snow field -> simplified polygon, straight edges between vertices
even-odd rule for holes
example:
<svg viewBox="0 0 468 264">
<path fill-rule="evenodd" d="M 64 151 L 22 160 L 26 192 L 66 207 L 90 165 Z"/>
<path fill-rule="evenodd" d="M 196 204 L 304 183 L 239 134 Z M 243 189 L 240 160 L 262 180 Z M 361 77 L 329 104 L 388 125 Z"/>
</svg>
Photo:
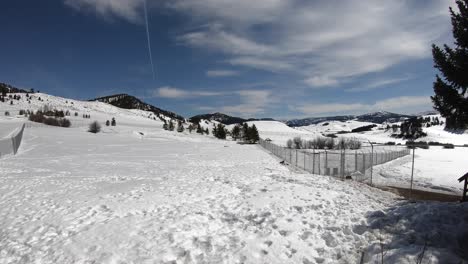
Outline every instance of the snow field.
<svg viewBox="0 0 468 264">
<path fill-rule="evenodd" d="M 65 129 L 29 123 L 18 155 L 0 158 L 0 263 L 300 263 L 358 263 L 363 251 L 365 263 L 380 263 L 380 239 L 386 245 L 385 263 L 413 263 L 424 246 L 428 244 L 425 263 L 458 263 L 466 260 L 468 209 L 466 204 L 400 202 L 395 195 L 354 182 L 342 182 L 329 177 L 305 174 L 280 165 L 279 161 L 258 146 L 242 145 L 195 134 L 162 131 L 162 121 L 151 119 L 152 112 L 120 109 L 103 103 L 78 101 L 41 94 L 45 102 L 15 102 L 14 110 L 37 110 L 46 103 L 59 110 L 71 110 L 73 127 Z M 284 141 L 295 136 L 315 138 L 317 133 L 296 130 L 278 122 L 263 123 L 255 122 L 261 136 Z M 0 118 L 0 135 L 6 136 L 26 119 L 14 115 Z M 101 134 L 86 133 L 88 123 L 97 120 L 102 124 L 113 117 L 117 120 L 117 127 L 103 127 Z M 421 158 L 431 165 L 424 167 L 437 172 L 436 158 L 440 155 L 453 156 L 447 153 L 436 155 L 432 146 Z M 393 162 L 402 167 L 391 175 L 405 175 L 407 164 L 404 158 Z M 461 167 L 461 159 L 447 158 L 444 162 L 447 171 L 452 166 Z M 380 131 L 372 131 L 361 135 L 392 141 Z M 0 111 L 11 110 L 9 105 L 0 103 Z M 91 114 L 92 119 L 81 119 L 83 113 Z M 79 118 L 73 118 L 74 111 L 79 112 Z M 455 149 L 457 158 L 464 156 Z M 428 172 L 421 169 L 421 178 Z"/>
<path fill-rule="evenodd" d="M 468 153 L 468 147 L 457 147 L 454 149 L 444 149 L 438 146 L 430 146 L 428 150 L 420 149 L 416 149 L 414 182 L 413 188 L 435 192 L 447 192 L 453 194 L 460 194 L 463 186 L 456 180 L 468 171 L 466 164 Z M 298 136 L 305 140 L 309 140 L 321 135 L 331 128 L 335 128 L 335 132 L 341 130 L 349 131 L 354 128 L 371 124 L 357 121 L 348 121 L 344 122 L 336 121 L 330 121 L 328 126 L 322 126 L 322 123 L 305 127 L 301 127 L 294 129 L 278 122 L 263 122 L 259 121 L 255 123 L 259 128 L 259 133 L 262 138 L 270 138 L 274 144 L 285 146 L 288 139 Z M 410 188 L 410 181 L 412 161 L 412 156 L 406 156 L 385 164 L 374 167 L 374 182 L 383 186 L 393 186 L 406 188 Z M 362 133 L 357 133 L 339 134 L 338 137 L 347 137 L 356 138 L 363 142 L 363 151 L 370 152 L 368 141 L 383 143 L 391 141 L 396 143 L 405 144 L 405 140 L 390 137 L 391 132 L 389 131 L 374 129 L 374 130 Z M 445 131 L 442 126 L 435 126 L 428 128 L 423 128 L 429 136 L 418 139 L 424 141 L 434 141 L 442 143 L 450 143 L 458 145 L 468 144 L 468 134 L 458 134 Z M 378 153 L 378 148 L 373 149 Z"/>
<path fill-rule="evenodd" d="M 397 214 L 399 205 L 395 195 L 354 182 L 344 182 L 328 177 L 293 172 L 256 145 L 241 145 L 194 134 L 163 131 L 159 126 L 151 127 L 118 126 L 104 129 L 100 134 L 87 133 L 85 128 L 32 127 L 26 130 L 23 143 L 17 156 L 2 159 L 0 169 L 0 263 L 118 263 L 122 262 L 141 263 L 357 263 L 364 251 L 366 261 L 372 263 L 380 257 L 375 249 L 381 236 L 385 236 L 389 251 L 386 258 L 401 263 L 412 263 L 420 250 L 424 232 L 403 229 L 403 219 L 409 219 L 404 226 L 412 224 L 413 205 L 409 204 L 403 214 Z M 453 235 L 445 240 L 451 243 L 431 246 L 433 263 L 447 259 L 459 260 L 457 237 Z M 436 214 L 433 218 L 432 228 L 455 213 L 459 216 L 467 212 L 467 206 L 449 204 L 436 210 L 452 210 L 450 214 Z M 432 211 L 431 204 L 424 206 L 415 203 L 414 207 Z M 384 229 L 393 223 L 400 231 Z M 444 235 L 452 229 L 439 231 Z"/>
<path fill-rule="evenodd" d="M 432 146 L 428 149 L 416 149 L 415 158 L 414 180 L 413 185 L 418 189 L 437 192 L 444 192 L 461 194 L 463 189 L 463 184 L 458 182 L 458 178 L 462 176 L 468 171 L 468 167 L 466 163 L 468 159 L 468 147 L 457 147 L 453 149 L 445 149 L 439 146 Z M 374 179 L 376 184 L 391 186 L 409 188 L 410 184 L 411 171 L 412 167 L 412 151 L 411 155 L 374 167 Z"/>
</svg>

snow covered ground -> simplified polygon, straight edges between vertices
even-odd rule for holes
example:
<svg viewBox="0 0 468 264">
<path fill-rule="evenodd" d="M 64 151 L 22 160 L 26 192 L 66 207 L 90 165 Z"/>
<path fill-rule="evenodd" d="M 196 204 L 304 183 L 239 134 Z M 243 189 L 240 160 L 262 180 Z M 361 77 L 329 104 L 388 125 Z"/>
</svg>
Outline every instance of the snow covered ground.
<svg viewBox="0 0 468 264">
<path fill-rule="evenodd" d="M 0 263 L 304 263 L 358 263 L 363 255 L 365 263 L 379 263 L 383 244 L 386 263 L 414 263 L 426 244 L 425 263 L 459 263 L 467 260 L 468 227 L 468 205 L 455 203 L 405 203 L 393 194 L 351 181 L 343 182 L 329 177 L 306 174 L 281 165 L 278 160 L 258 146 L 217 140 L 211 136 L 163 131 L 161 121 L 152 119 L 151 112 L 120 109 L 103 103 L 78 101 L 41 94 L 45 102 L 33 100 L 31 104 L 24 101 L 16 102 L 13 110 L 10 105 L 0 103 L 0 111 L 38 110 L 45 103 L 54 108 L 79 112 L 79 117 L 72 117 L 72 128 L 51 127 L 33 123 L 26 128 L 23 141 L 17 156 L 5 156 L 0 159 Z M 256 123 L 261 135 L 288 139 L 292 134 L 315 137 L 315 133 L 296 130 L 278 122 Z M 7 136 L 26 119 L 15 114 L 9 117 L 0 116 L 0 136 Z M 113 117 L 117 119 L 117 127 L 104 127 L 99 135 L 86 132 L 88 123 L 94 120 L 103 122 Z M 91 114 L 90 121 L 80 118 L 83 113 Z M 422 157 L 431 162 L 429 154 Z"/>
<path fill-rule="evenodd" d="M 364 251 L 365 263 L 376 263 L 380 258 L 380 240 L 384 244 L 387 263 L 413 263 L 426 242 L 430 241 L 425 257 L 427 263 L 454 263 L 464 259 L 462 244 L 467 237 L 462 235 L 468 223 L 468 206 L 464 204 L 402 203 L 392 194 L 354 182 L 342 182 L 329 177 L 306 174 L 292 171 L 258 146 L 237 144 L 201 135 L 163 131 L 161 121 L 136 125 L 105 128 L 101 134 L 86 133 L 86 128 L 31 127 L 25 131 L 24 141 L 17 156 L 10 156 L 0 160 L 0 263 L 307 263 L 358 263 Z"/>
<path fill-rule="evenodd" d="M 415 188 L 424 190 L 440 192 L 447 192 L 461 194 L 463 188 L 463 184 L 458 182 L 458 178 L 468 172 L 467 159 L 468 161 L 468 147 L 459 147 L 452 149 L 445 149 L 439 146 L 432 146 L 428 149 L 416 149 L 415 155 L 414 184 Z M 409 188 L 410 182 L 412 163 L 412 156 L 408 156 L 374 167 L 374 182 L 381 185 Z"/>
<path fill-rule="evenodd" d="M 446 149 L 436 146 L 432 146 L 427 150 L 421 149 L 417 149 L 415 160 L 415 167 L 413 188 L 436 192 L 444 192 L 460 194 L 463 186 L 456 180 L 468 171 L 467 161 L 468 159 L 468 147 L 458 147 L 454 149 Z M 329 133 L 335 133 L 339 131 L 350 131 L 355 128 L 371 124 L 366 122 L 352 121 L 340 122 L 342 121 L 331 121 L 305 127 L 291 128 L 279 122 L 269 121 L 270 122 L 257 121 L 253 123 L 258 127 L 261 138 L 271 138 L 275 144 L 285 146 L 287 140 L 297 136 L 307 140 Z M 374 167 L 374 182 L 383 186 L 394 186 L 406 188 L 410 188 L 410 181 L 412 161 L 410 155 L 385 164 Z M 435 126 L 423 129 L 429 136 L 418 139 L 422 141 L 433 141 L 443 143 L 451 143 L 457 145 L 461 145 L 468 144 L 468 133 L 452 133 L 444 130 L 442 126 Z M 336 135 L 339 137 L 348 137 L 360 139 L 366 147 L 368 141 L 383 143 L 391 141 L 396 143 L 405 144 L 405 140 L 391 137 L 392 132 L 379 129 L 377 127 L 371 131 L 360 133 L 350 133 Z M 323 126 L 324 123 L 329 125 Z"/>
</svg>

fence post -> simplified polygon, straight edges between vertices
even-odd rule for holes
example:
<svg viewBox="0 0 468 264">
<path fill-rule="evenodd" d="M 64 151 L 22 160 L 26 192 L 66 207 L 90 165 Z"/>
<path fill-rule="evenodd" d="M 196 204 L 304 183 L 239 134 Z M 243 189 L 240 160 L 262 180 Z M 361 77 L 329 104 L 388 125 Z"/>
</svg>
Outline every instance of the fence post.
<svg viewBox="0 0 468 264">
<path fill-rule="evenodd" d="M 366 169 L 366 153 L 363 152 L 362 154 L 363 160 L 363 173 L 365 177 Z"/>
<path fill-rule="evenodd" d="M 303 156 L 304 166 L 304 170 L 307 171 L 306 168 L 306 152 L 303 152 Z"/>
<path fill-rule="evenodd" d="M 416 147 L 414 146 L 413 145 L 413 149 L 412 164 L 411 178 L 410 185 L 410 193 L 409 198 L 412 199 L 412 191 L 413 183 L 414 167 L 415 151 Z"/>
<path fill-rule="evenodd" d="M 296 167 L 298 167 L 298 151 L 296 148 L 296 154 L 295 152 L 296 158 Z"/>
<path fill-rule="evenodd" d="M 321 175 L 321 152 L 319 152 L 318 167 L 318 174 Z"/>
<path fill-rule="evenodd" d="M 326 150 L 325 151 L 325 176 L 327 174 L 328 162 L 328 154 Z"/>
<path fill-rule="evenodd" d="M 345 150 L 344 147 L 341 151 L 341 174 L 342 180 L 344 180 L 345 170 Z"/>
<path fill-rule="evenodd" d="M 355 150 L 355 171 L 358 171 L 358 165 L 357 158 L 358 154 L 357 156 L 357 150 Z"/>
<path fill-rule="evenodd" d="M 315 174 L 315 149 L 313 149 L 312 164 L 312 173 Z"/>
<path fill-rule="evenodd" d="M 371 168 L 370 183 L 371 187 L 373 184 L 373 172 L 374 156 L 373 146 L 372 142 L 370 142 L 371 146 L 371 165 L 370 163 Z"/>
</svg>

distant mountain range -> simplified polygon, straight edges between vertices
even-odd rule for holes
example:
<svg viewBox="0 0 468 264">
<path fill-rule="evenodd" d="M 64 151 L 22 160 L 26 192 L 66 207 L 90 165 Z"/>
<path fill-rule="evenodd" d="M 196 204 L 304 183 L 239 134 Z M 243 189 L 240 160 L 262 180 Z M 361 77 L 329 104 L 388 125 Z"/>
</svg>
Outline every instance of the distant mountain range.
<svg viewBox="0 0 468 264">
<path fill-rule="evenodd" d="M 345 121 L 352 120 L 356 118 L 355 116 L 350 115 L 348 116 L 340 116 L 320 117 L 315 117 L 300 119 L 294 119 L 285 121 L 286 124 L 291 127 L 295 127 L 306 126 L 323 122 L 330 121 Z"/>
<path fill-rule="evenodd" d="M 158 108 L 152 105 L 148 104 L 133 96 L 126 94 L 118 94 L 102 97 L 96 98 L 88 101 L 97 101 L 107 103 L 120 108 L 129 109 L 136 109 L 153 112 L 157 115 L 161 114 L 168 117 L 179 120 L 185 120 L 184 117 L 172 112 Z"/>
<path fill-rule="evenodd" d="M 293 127 L 307 126 L 309 125 L 316 124 L 327 121 L 342 121 L 355 120 L 363 122 L 379 123 L 380 124 L 386 122 L 397 122 L 402 120 L 408 118 L 414 117 L 415 116 L 398 114 L 384 111 L 377 112 L 360 115 L 333 116 L 329 117 L 321 117 L 313 118 L 297 119 L 289 120 L 285 122 L 288 126 Z"/>
<path fill-rule="evenodd" d="M 356 115 L 356 120 L 363 122 L 366 122 L 377 123 L 381 124 L 385 122 L 396 122 L 401 121 L 408 118 L 415 117 L 411 115 L 406 115 L 388 112 L 386 111 L 380 111 L 378 112 L 370 113 L 357 116 Z"/>
<path fill-rule="evenodd" d="M 203 119 L 205 120 L 216 121 L 226 125 L 236 124 L 251 121 L 274 121 L 274 119 L 270 118 L 264 118 L 258 119 L 254 118 L 246 119 L 232 116 L 217 112 L 215 113 L 207 114 L 203 114 L 194 116 L 189 119 L 190 122 L 197 123 L 201 120 Z"/>
<path fill-rule="evenodd" d="M 388 112 L 386 111 L 381 111 L 360 115 L 328 116 L 330 117 L 315 117 L 300 119 L 295 119 L 284 121 L 288 126 L 293 127 L 307 126 L 310 125 L 328 121 L 342 121 L 355 120 L 363 122 L 379 123 L 390 122 L 397 122 L 412 117 L 424 115 L 437 114 L 437 112 L 431 111 L 426 112 L 415 115 L 406 115 Z M 173 112 L 165 110 L 159 108 L 144 102 L 133 96 L 126 94 L 116 94 L 108 96 L 96 98 L 88 101 L 98 101 L 110 104 L 114 106 L 126 109 L 136 109 L 153 112 L 157 115 L 163 115 L 170 118 L 180 120 L 185 120 L 184 117 Z M 206 120 L 217 121 L 226 125 L 241 123 L 249 121 L 276 121 L 271 118 L 266 118 L 258 119 L 254 118 L 246 119 L 232 116 L 217 112 L 216 113 L 197 115 L 190 118 L 189 121 L 197 123 L 202 119 Z M 4 92 L 11 93 L 24 93 L 31 92 L 4 83 L 0 83 L 0 93 Z"/>
<path fill-rule="evenodd" d="M 217 112 L 218 113 L 196 115 L 190 118 L 189 119 L 190 122 L 195 123 L 199 123 L 202 119 L 206 120 L 215 121 L 222 123 L 226 125 L 234 124 L 238 123 L 242 123 L 248 120 L 239 117 L 235 117 L 231 116 L 221 113 Z"/>
</svg>

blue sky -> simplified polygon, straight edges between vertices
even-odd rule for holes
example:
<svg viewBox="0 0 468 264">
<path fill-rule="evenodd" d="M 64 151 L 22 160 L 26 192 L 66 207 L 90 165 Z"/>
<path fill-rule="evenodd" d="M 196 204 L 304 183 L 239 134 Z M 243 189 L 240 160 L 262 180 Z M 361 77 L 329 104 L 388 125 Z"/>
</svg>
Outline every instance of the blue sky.
<svg viewBox="0 0 468 264">
<path fill-rule="evenodd" d="M 79 99 L 86 99 L 117 93 L 129 93 L 157 106 L 187 116 L 218 111 L 237 116 L 287 118 L 363 113 L 382 110 L 404 113 L 414 113 L 431 109 L 432 82 L 436 73 L 432 64 L 431 44 L 451 43 L 451 28 L 448 10 L 449 5 L 454 6 L 453 1 L 441 0 L 351 0 L 347 1 L 327 0 L 312 1 L 300 0 L 148 0 L 150 37 L 156 76 L 153 80 L 148 52 L 142 0 L 52 0 L 48 1 L 17 0 L 0 2 L 0 32 L 2 37 L 0 49 L 0 81 L 24 88 L 32 87 L 51 94 Z"/>
</svg>

